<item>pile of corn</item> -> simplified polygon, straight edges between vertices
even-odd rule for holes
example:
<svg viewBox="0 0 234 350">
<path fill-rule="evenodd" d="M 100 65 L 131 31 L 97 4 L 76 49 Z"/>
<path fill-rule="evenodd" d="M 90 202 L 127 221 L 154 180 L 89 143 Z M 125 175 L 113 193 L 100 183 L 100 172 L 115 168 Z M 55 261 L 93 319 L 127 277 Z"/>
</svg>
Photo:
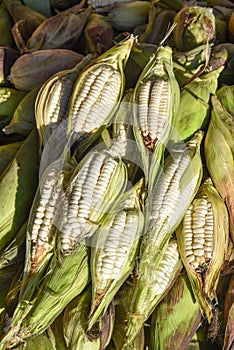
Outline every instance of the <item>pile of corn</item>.
<svg viewBox="0 0 234 350">
<path fill-rule="evenodd" d="M 175 0 L 128 1 L 26 0 L 1 0 L 0 5 L 0 300 L 0 349 L 91 350 L 144 350 L 181 350 L 214 349 L 231 350 L 234 346 L 234 249 L 234 2 L 230 0 L 189 1 Z"/>
</svg>

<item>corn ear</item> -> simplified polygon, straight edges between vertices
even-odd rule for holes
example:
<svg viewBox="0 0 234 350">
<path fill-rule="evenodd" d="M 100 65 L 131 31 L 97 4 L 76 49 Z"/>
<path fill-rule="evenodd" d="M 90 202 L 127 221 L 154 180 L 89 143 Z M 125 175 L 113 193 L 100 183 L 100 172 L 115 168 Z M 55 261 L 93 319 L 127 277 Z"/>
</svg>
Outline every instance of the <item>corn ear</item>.
<svg viewBox="0 0 234 350">
<path fill-rule="evenodd" d="M 63 192 L 64 171 L 60 161 L 58 161 L 51 164 L 44 173 L 40 181 L 31 209 L 27 231 L 27 258 L 26 267 L 28 263 L 29 265 L 27 268 L 29 273 L 35 273 L 43 262 L 46 256 L 55 250 L 55 234 L 61 212 L 61 204 Z"/>
<path fill-rule="evenodd" d="M 189 279 L 191 283 L 194 294 L 201 306 L 209 322 L 211 322 L 213 315 L 214 306 L 212 302 L 216 297 L 216 291 L 221 268 L 223 264 L 228 241 L 228 231 L 229 227 L 227 210 L 223 201 L 216 190 L 213 186 L 210 177 L 202 185 L 192 203 L 186 212 L 182 221 L 176 232 L 180 254 L 184 265 L 187 271 Z"/>
<path fill-rule="evenodd" d="M 34 110 L 36 97 L 38 93 L 38 88 L 35 88 L 26 94 L 20 102 L 15 110 L 12 118 L 10 122 L 3 130 L 6 135 L 10 134 L 15 133 L 26 136 L 30 133 L 35 126 L 36 123 Z"/>
<path fill-rule="evenodd" d="M 171 138 L 173 141 L 177 142 L 181 140 L 186 141 L 190 139 L 198 130 L 206 130 L 208 125 L 208 120 L 210 116 L 210 99 L 211 95 L 216 93 L 216 91 L 218 84 L 218 78 L 221 71 L 223 67 L 201 76 L 192 81 L 182 88 L 181 95 L 180 103 L 177 115 L 175 121 Z"/>
<path fill-rule="evenodd" d="M 233 241 L 234 239 L 234 162 L 233 158 L 234 146 L 234 127 L 233 116 L 228 113 L 217 98 L 216 96 L 212 96 L 212 109 L 211 118 L 207 132 L 204 145 L 206 162 L 208 170 L 215 187 L 227 205 L 230 221 L 230 233 Z"/>
<path fill-rule="evenodd" d="M 61 248 L 64 253 L 68 253 L 72 250 L 84 240 L 93 234 L 96 230 L 101 220 L 111 209 L 121 194 L 125 190 L 127 178 L 127 170 L 121 159 L 116 159 L 107 152 L 103 151 L 94 151 L 87 154 L 80 164 L 75 169 L 71 178 L 67 185 L 64 201 L 62 216 L 59 229 L 61 233 Z"/>
<path fill-rule="evenodd" d="M 179 224 L 184 214 L 194 197 L 200 185 L 202 176 L 202 164 L 200 154 L 200 145 L 203 137 L 203 133 L 199 131 L 186 145 L 179 146 L 179 149 L 174 148 L 165 160 L 164 168 L 161 171 L 153 186 L 152 191 L 148 196 L 146 202 L 146 222 L 145 231 L 141 247 L 141 256 L 143 255 L 148 261 L 147 256 L 151 256 L 152 249 L 157 255 L 160 248 L 176 228 Z"/>
<path fill-rule="evenodd" d="M 10 75 L 10 81 L 17 89 L 25 91 L 29 91 L 43 83 L 54 74 L 62 70 L 72 68 L 82 60 L 83 55 L 77 53 L 71 50 L 61 49 L 52 49 L 50 50 L 39 50 L 31 53 L 27 53 L 19 57 L 14 63 L 11 68 Z"/>
<path fill-rule="evenodd" d="M 154 311 L 152 315 L 150 338 L 150 348 L 157 350 L 162 350 L 160 349 L 168 350 L 173 349 L 177 350 L 186 349 L 196 331 L 200 325 L 202 318 L 199 302 L 194 301 L 193 293 L 189 284 L 189 280 L 185 273 L 180 275 L 171 289 Z"/>
<path fill-rule="evenodd" d="M 139 264 L 137 269 L 138 277 L 131 312 L 131 316 L 127 326 L 128 342 L 131 343 L 140 328 L 149 316 L 162 296 L 170 286 L 177 273 L 181 268 L 181 264 L 177 250 L 177 242 L 167 243 L 171 235 L 180 222 L 185 212 L 192 200 L 200 184 L 202 172 L 202 167 L 199 149 L 202 138 L 202 133 L 198 132 L 195 136 L 187 145 L 180 150 L 175 151 L 166 159 L 164 169 L 154 184 L 152 191 L 147 198 L 146 204 L 145 223 L 145 227 L 139 255 Z M 169 261 L 166 263 L 160 261 L 163 257 L 164 251 L 170 246 L 168 255 L 165 259 Z M 154 271 L 159 268 L 159 275 Z M 163 277 L 164 271 L 168 277 Z M 151 269 L 153 265 L 156 269 Z"/>
<path fill-rule="evenodd" d="M 37 185 L 38 169 L 38 141 L 36 131 L 33 130 L 20 148 L 11 162 L 1 175 L 0 180 L 0 197 L 5 199 L 1 206 L 0 229 L 0 252 L 7 246 L 14 237 L 29 215 L 29 212 L 36 189 Z M 30 191 L 29 188 L 29 183 L 30 185 Z"/>
<path fill-rule="evenodd" d="M 143 178 L 136 185 L 122 196 L 115 213 L 109 214 L 101 224 L 100 228 L 94 235 L 92 239 L 91 260 L 92 292 L 92 300 L 89 324 L 89 330 L 105 311 L 121 285 L 127 278 L 134 267 L 139 244 L 139 240 L 143 229 L 144 221 L 144 217 L 140 207 L 141 197 L 143 189 Z"/>
<path fill-rule="evenodd" d="M 103 54 L 83 70 L 79 78 L 77 79 L 70 102 L 70 107 L 68 113 L 68 137 L 71 137 L 73 142 L 83 139 L 95 133 L 95 136 L 99 136 L 104 127 L 110 120 L 117 108 L 124 91 L 125 83 L 124 68 L 128 59 L 133 44 L 135 39 L 131 36 L 119 43 Z M 98 130 L 101 132 L 97 133 L 94 132 Z"/>
<path fill-rule="evenodd" d="M 64 130 L 65 135 L 61 136 L 65 144 L 66 140 L 66 126 L 67 110 L 69 101 L 73 90 L 74 84 L 82 69 L 89 63 L 91 59 L 90 54 L 84 58 L 73 68 L 69 70 L 65 70 L 58 73 L 54 75 L 45 82 L 40 89 L 35 104 L 35 109 L 36 121 L 41 145 L 45 146 L 48 141 L 56 128 L 58 127 L 60 123 L 64 124 L 65 132 Z"/>
<path fill-rule="evenodd" d="M 138 145 L 142 163 L 143 170 L 146 178 L 146 182 L 152 184 L 160 164 L 163 150 L 167 142 L 179 104 L 180 93 L 178 84 L 174 76 L 172 62 L 172 51 L 170 47 L 164 47 L 160 46 L 153 57 L 145 67 L 142 72 L 134 89 L 133 102 L 133 111 L 134 133 Z"/>
<path fill-rule="evenodd" d="M 174 240 L 170 241 L 168 240 L 164 245 L 158 255 L 154 259 L 148 256 L 148 262 L 143 260 L 144 257 L 140 256 L 140 265 L 138 268 L 138 277 L 136 283 L 134 294 L 132 300 L 132 304 L 130 308 L 130 313 L 126 329 L 126 335 L 127 341 L 125 346 L 129 346 L 140 331 L 145 322 L 149 317 L 158 304 L 173 285 L 178 275 L 182 269 L 182 264 L 180 259 L 176 241 Z M 144 263 L 144 271 L 141 270 Z"/>
</svg>

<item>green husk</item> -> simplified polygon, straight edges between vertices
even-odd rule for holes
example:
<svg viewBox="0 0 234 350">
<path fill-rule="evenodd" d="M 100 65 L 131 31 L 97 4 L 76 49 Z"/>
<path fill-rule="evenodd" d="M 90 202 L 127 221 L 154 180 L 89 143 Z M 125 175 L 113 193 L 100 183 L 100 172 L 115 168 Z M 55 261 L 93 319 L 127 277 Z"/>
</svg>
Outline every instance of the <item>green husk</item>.
<svg viewBox="0 0 234 350">
<path fill-rule="evenodd" d="M 147 23 L 148 16 L 150 5 L 148 1 L 132 1 L 134 2 L 126 3 L 114 4 L 109 11 L 107 17 L 113 28 L 122 31 L 126 31 L 131 32 L 136 26 L 141 25 Z"/>
<path fill-rule="evenodd" d="M 115 322 L 113 331 L 112 338 L 114 344 L 112 349 L 118 350 L 122 350 L 124 345 L 127 341 L 126 334 L 126 326 L 129 315 L 129 311 L 131 306 L 134 290 L 136 282 L 136 277 L 133 277 L 133 281 L 130 277 L 127 281 L 126 280 L 119 290 L 114 298 L 116 314 L 115 318 Z M 144 350 L 144 327 L 142 327 L 138 334 L 131 344 L 127 347 L 125 346 L 126 349 L 131 350 Z"/>
<path fill-rule="evenodd" d="M 1 3 L 0 6 L 0 34 L 1 32 L 0 41 L 0 45 L 11 47 L 13 46 L 13 39 L 11 31 L 12 24 L 12 20 L 8 12 L 4 3 Z"/>
<path fill-rule="evenodd" d="M 4 315 L 10 317 L 11 316 L 12 308 L 15 305 L 17 297 L 14 292 L 14 288 L 17 287 L 18 282 L 21 276 L 23 270 L 25 250 L 25 242 L 26 222 L 20 229 L 16 236 L 11 242 L 5 249 L 0 256 L 0 323 L 5 323 L 2 319 Z"/>
<path fill-rule="evenodd" d="M 176 116 L 172 134 L 170 139 L 175 142 L 182 141 L 187 141 L 199 130 L 205 131 L 208 125 L 208 121 L 210 116 L 210 98 L 212 94 L 215 94 L 218 84 L 218 79 L 219 75 L 222 70 L 222 67 L 196 78 L 185 86 L 181 91 L 181 95 L 179 108 Z"/>
<path fill-rule="evenodd" d="M 13 115 L 15 110 L 20 102 L 24 97 L 26 94 L 26 92 L 20 91 L 10 88 L 0 87 L 0 129 L 1 129 L 7 125 L 10 121 Z"/>
<path fill-rule="evenodd" d="M 181 10 L 184 6 L 184 4 L 182 0 L 176 0 L 172 2 L 169 0 L 153 0 L 154 5 L 155 4 L 158 4 L 160 7 L 165 8 L 163 7 L 167 8 L 172 9 L 176 11 L 177 11 Z"/>
<path fill-rule="evenodd" d="M 157 48 L 157 46 L 155 45 L 147 44 L 143 43 L 139 44 L 140 43 L 135 43 L 129 57 L 129 59 L 127 63 L 125 68 L 126 84 L 126 89 L 134 88 L 132 89 L 134 89 L 139 77 L 142 72 L 142 70 L 145 66 L 151 59 L 154 55 Z"/>
<path fill-rule="evenodd" d="M 173 32 L 174 43 L 176 47 L 179 51 L 187 51 L 192 49 L 202 44 L 213 41 L 215 37 L 215 16 L 209 8 L 198 6 L 184 6 L 177 14 L 174 19 L 174 23 L 178 23 L 177 24 Z"/>
<path fill-rule="evenodd" d="M 173 53 L 173 60 L 174 70 L 175 76 L 180 86 L 183 87 L 193 80 L 197 77 L 201 76 L 201 74 L 205 71 L 209 61 L 211 53 L 211 45 L 205 44 L 197 47 L 191 50 L 183 52 L 179 52 L 175 51 Z M 213 68 L 212 71 L 222 66 L 222 64 L 217 65 L 219 66 Z"/>
<path fill-rule="evenodd" d="M 213 96 L 211 99 L 212 105 L 211 119 L 209 125 L 206 136 L 204 145 L 206 164 L 214 185 L 225 202 L 228 208 L 230 223 L 230 233 L 233 240 L 234 238 L 234 159 L 233 155 L 234 151 L 234 120 L 232 115 L 228 113 L 219 101 L 217 97 Z"/>
<path fill-rule="evenodd" d="M 9 244 L 25 221 L 27 219 L 37 185 L 38 169 L 38 140 L 36 131 L 33 130 L 20 148 L 11 162 L 2 174 L 0 178 L 0 197 L 5 199 L 1 206 L 0 229 L 0 252 Z"/>
<path fill-rule="evenodd" d="M 71 300 L 81 293 L 90 280 L 88 258 L 88 250 L 86 246 L 81 245 L 68 256 L 61 256 L 58 250 L 55 252 L 44 276 L 39 282 L 36 274 L 24 282 L 26 282 L 28 286 L 21 295 L 18 304 L 11 321 L 11 329 L 5 336 L 0 344 L 0 348 L 15 345 L 19 343 L 19 339 L 23 340 L 33 335 L 43 333 L 53 322 Z M 33 296 L 30 289 L 30 285 L 34 288 L 35 292 Z"/>
<path fill-rule="evenodd" d="M 151 330 L 150 343 L 150 348 L 156 350 L 162 350 L 160 349 L 169 350 L 173 349 L 176 350 L 186 349 L 199 326 L 201 322 L 202 317 L 199 303 L 195 300 L 186 274 L 182 273 L 178 278 L 172 288 L 161 302 L 153 313 L 150 329 Z"/>
<path fill-rule="evenodd" d="M 234 117 L 234 85 L 228 86 L 230 85 L 225 85 L 223 86 L 217 90 L 216 95 L 218 99 L 228 113 Z"/>
<path fill-rule="evenodd" d="M 40 13 L 41 13 L 47 17 L 51 16 L 50 1 L 48 0 L 42 0 L 39 2 L 36 0 L 24 0 L 24 4 L 28 6 L 32 9 Z"/>
<path fill-rule="evenodd" d="M 104 321 L 100 320 L 90 331 L 87 331 L 88 321 L 88 314 L 90 309 L 91 295 L 92 293 L 90 284 L 81 294 L 70 302 L 65 309 L 63 318 L 63 322 L 64 336 L 67 347 L 72 350 L 83 350 L 87 349 L 94 350 L 104 349 L 109 341 L 113 326 L 113 316 L 111 313 L 106 315 L 106 320 Z M 105 342 L 105 338 L 108 338 L 107 343 Z"/>
<path fill-rule="evenodd" d="M 24 97 L 20 102 L 15 110 L 12 118 L 9 124 L 3 129 L 4 133 L 8 135 L 12 133 L 17 133 L 25 136 L 29 135 L 29 134 L 35 126 L 36 123 L 35 118 L 35 111 L 34 113 L 35 106 L 35 102 L 37 94 L 38 94 L 39 88 L 35 88 L 24 96 Z"/>
<path fill-rule="evenodd" d="M 14 347 L 14 349 L 19 350 L 34 350 L 38 349 L 43 350 L 55 350 L 55 349 L 52 343 L 46 334 L 39 334 L 41 335 L 36 335 L 28 339 L 27 340 L 27 341 L 22 344 L 18 345 L 19 346 Z"/>
<path fill-rule="evenodd" d="M 19 141 L 21 142 L 17 142 L 5 145 L 0 145 L 0 157 L 1 161 L 0 166 L 0 177 L 1 175 L 6 167 L 7 167 L 12 160 L 19 149 L 22 145 L 23 141 Z"/>
<path fill-rule="evenodd" d="M 47 333 L 50 340 L 53 345 L 54 349 L 59 350 L 67 350 L 67 348 L 64 337 L 63 328 L 63 320 L 64 310 L 54 321 L 51 325 L 47 330 Z"/>
<path fill-rule="evenodd" d="M 133 132 L 132 107 L 132 98 L 133 90 L 129 88 L 125 93 L 118 109 L 115 115 L 110 129 L 112 138 L 110 138 L 104 141 L 106 146 L 111 154 L 115 155 L 119 155 L 123 160 L 127 167 L 128 171 L 128 178 L 133 184 L 137 173 L 139 169 L 140 160 L 138 154 L 137 146 L 135 140 Z"/>
</svg>

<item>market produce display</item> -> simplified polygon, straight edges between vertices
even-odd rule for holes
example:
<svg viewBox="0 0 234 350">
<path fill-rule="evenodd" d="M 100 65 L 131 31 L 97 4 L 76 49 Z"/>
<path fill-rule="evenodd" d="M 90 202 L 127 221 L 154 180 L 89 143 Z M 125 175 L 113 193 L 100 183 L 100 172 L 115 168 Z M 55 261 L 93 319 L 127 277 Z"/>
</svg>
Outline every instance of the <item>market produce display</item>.
<svg viewBox="0 0 234 350">
<path fill-rule="evenodd" d="M 0 8 L 0 349 L 95 350 L 232 350 L 234 346 L 234 59 L 234 2 L 230 0 L 185 1 L 181 0 L 122 1 L 64 0 L 1 0 Z"/>
</svg>

